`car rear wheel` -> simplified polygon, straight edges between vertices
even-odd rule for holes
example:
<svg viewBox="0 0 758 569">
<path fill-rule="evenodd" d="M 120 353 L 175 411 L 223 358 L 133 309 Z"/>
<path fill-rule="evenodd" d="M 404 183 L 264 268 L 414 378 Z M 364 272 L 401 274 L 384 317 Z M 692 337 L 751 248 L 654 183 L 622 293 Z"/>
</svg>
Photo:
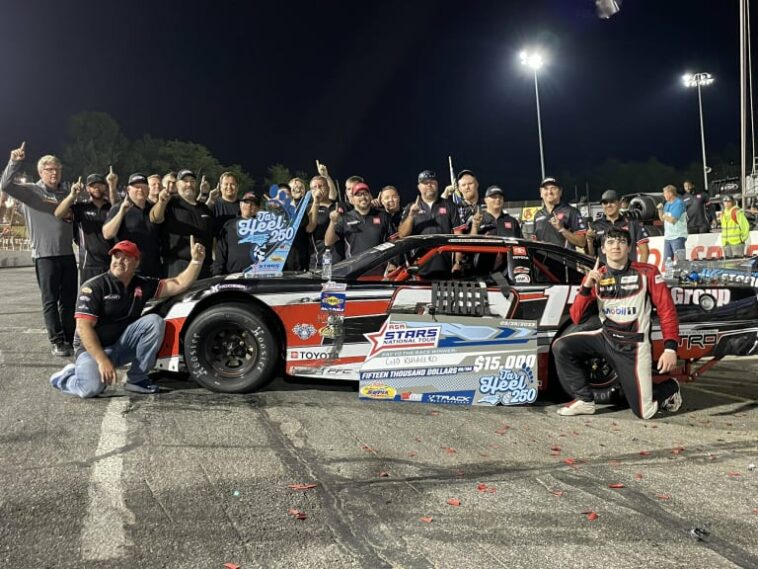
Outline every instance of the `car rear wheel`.
<svg viewBox="0 0 758 569">
<path fill-rule="evenodd" d="M 226 393 L 246 393 L 260 388 L 274 377 L 279 357 L 279 352 L 275 336 L 262 314 L 251 306 L 241 303 L 226 303 L 214 306 L 203 312 L 190 323 L 184 338 L 184 352 L 185 362 L 191 376 L 200 385 L 214 391 Z"/>
</svg>

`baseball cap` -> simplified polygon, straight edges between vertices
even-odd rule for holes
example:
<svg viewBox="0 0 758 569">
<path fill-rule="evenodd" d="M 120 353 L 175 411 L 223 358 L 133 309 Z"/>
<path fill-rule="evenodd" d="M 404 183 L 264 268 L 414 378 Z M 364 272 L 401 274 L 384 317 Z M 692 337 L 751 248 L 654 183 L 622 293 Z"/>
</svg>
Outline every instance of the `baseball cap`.
<svg viewBox="0 0 758 569">
<path fill-rule="evenodd" d="M 485 197 L 490 197 L 494 195 L 499 195 L 504 197 L 504 193 L 502 189 L 498 186 L 496 185 L 495 185 L 488 187 L 485 193 Z"/>
<path fill-rule="evenodd" d="M 86 182 L 87 186 L 98 183 L 106 184 L 106 180 L 105 177 L 99 174 L 91 174 L 87 177 Z"/>
<path fill-rule="evenodd" d="M 252 191 L 249 191 L 244 194 L 240 200 L 241 202 L 250 203 L 257 205 L 260 205 L 261 202 L 259 197 Z"/>
<path fill-rule="evenodd" d="M 723 194 L 721 200 L 723 202 L 730 202 L 734 203 L 735 200 L 734 200 L 733 196 L 732 196 L 728 194 Z"/>
<path fill-rule="evenodd" d="M 437 178 L 436 174 L 434 171 L 428 170 L 424 170 L 418 174 L 418 182 L 422 182 L 428 180 L 432 180 L 430 179 L 436 180 Z"/>
<path fill-rule="evenodd" d="M 140 259 L 140 251 L 138 247 L 134 242 L 126 240 L 122 240 L 117 243 L 109 250 L 108 254 L 112 256 L 115 252 L 120 251 L 127 255 Z"/>
<path fill-rule="evenodd" d="M 352 188 L 352 194 L 355 195 L 360 192 L 364 191 L 370 194 L 370 189 L 368 185 L 364 182 L 359 182 L 355 184 L 354 184 Z"/>
<path fill-rule="evenodd" d="M 540 188 L 546 187 L 546 186 L 550 185 L 554 185 L 558 187 L 562 187 L 561 185 L 555 178 L 551 177 L 546 177 L 548 178 L 543 179 L 541 183 L 540 184 Z"/>
<path fill-rule="evenodd" d="M 460 171 L 456 177 L 456 181 L 460 181 L 463 176 L 468 175 L 472 176 L 472 177 L 476 178 L 476 176 L 473 172 L 473 171 L 466 169 Z"/>
<path fill-rule="evenodd" d="M 181 180 L 186 177 L 189 176 L 196 179 L 197 177 L 194 173 L 194 172 L 188 169 L 181 169 L 177 174 L 177 180 Z"/>
<path fill-rule="evenodd" d="M 147 179 L 145 175 L 141 173 L 134 173 L 130 175 L 128 181 L 128 185 L 141 184 L 146 184 L 148 183 Z"/>
<path fill-rule="evenodd" d="M 602 202 L 611 201 L 618 201 L 619 199 L 618 193 L 614 190 L 607 190 L 602 194 L 601 199 L 601 204 Z"/>
</svg>

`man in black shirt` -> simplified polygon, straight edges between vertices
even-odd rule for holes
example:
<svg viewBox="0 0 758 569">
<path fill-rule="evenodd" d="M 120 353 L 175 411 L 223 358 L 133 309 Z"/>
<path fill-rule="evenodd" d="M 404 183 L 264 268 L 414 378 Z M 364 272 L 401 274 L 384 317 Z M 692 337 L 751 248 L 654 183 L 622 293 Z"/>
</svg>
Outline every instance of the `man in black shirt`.
<svg viewBox="0 0 758 569">
<path fill-rule="evenodd" d="M 540 185 L 540 192 L 544 207 L 536 213 L 534 220 L 534 239 L 556 244 L 573 250 L 579 247 L 584 247 L 586 240 L 586 223 L 577 209 L 561 201 L 562 195 L 562 189 L 559 183 L 553 178 L 545 178 Z"/>
<path fill-rule="evenodd" d="M 372 197 L 368 185 L 363 182 L 357 182 L 352 188 L 352 197 L 353 209 L 342 213 L 336 210 L 332 211 L 329 216 L 330 220 L 325 236 L 325 246 L 331 247 L 341 240 L 345 241 L 345 258 L 349 258 L 388 240 L 396 232 L 386 212 L 372 207 L 371 203 Z"/>
<path fill-rule="evenodd" d="M 347 204 L 340 205 L 329 198 L 329 187 L 326 178 L 319 175 L 312 178 L 310 182 L 310 188 L 312 195 L 312 200 L 308 214 L 308 222 L 306 230 L 310 237 L 309 241 L 310 269 L 321 267 L 321 262 L 326 246 L 324 240 L 329 223 L 329 215 L 331 211 L 337 210 L 344 214 Z M 339 241 L 331 248 L 332 262 L 335 263 L 344 259 L 344 243 Z"/>
<path fill-rule="evenodd" d="M 465 228 L 465 224 L 460 218 L 458 209 L 452 201 L 439 197 L 436 175 L 433 171 L 425 170 L 418 175 L 418 186 L 419 196 L 415 202 L 406 206 L 403 213 L 403 218 L 398 232 L 400 238 L 412 235 L 462 233 Z M 450 255 L 437 255 L 420 269 L 419 274 L 426 278 L 449 278 L 452 270 L 452 260 Z"/>
<path fill-rule="evenodd" d="M 379 198 L 380 203 L 389 216 L 395 229 L 399 228 L 402 217 L 402 211 L 399 193 L 396 187 L 391 185 L 383 187 L 380 193 Z"/>
<path fill-rule="evenodd" d="M 458 188 L 462 198 L 458 204 L 461 219 L 467 226 L 470 229 L 472 218 L 480 206 L 478 189 L 479 183 L 477 178 L 471 170 L 462 170 L 457 177 Z"/>
<path fill-rule="evenodd" d="M 220 175 L 218 190 L 211 191 L 206 205 L 212 210 L 214 217 L 214 234 L 217 239 L 227 221 L 235 219 L 240 213 L 240 201 L 238 198 L 238 182 L 235 175 L 231 172 L 225 172 Z"/>
<path fill-rule="evenodd" d="M 587 254 L 594 256 L 599 256 L 601 263 L 606 265 L 606 257 L 601 245 L 607 232 L 614 228 L 626 231 L 631 235 L 631 246 L 628 257 L 633 261 L 637 261 L 641 263 L 647 263 L 649 252 L 648 242 L 649 238 L 646 230 L 639 221 L 630 219 L 625 215 L 621 213 L 619 195 L 613 190 L 608 190 L 601 195 L 601 203 L 604 215 L 599 219 L 591 222 L 586 234 L 587 240 Z M 638 259 L 637 251 L 638 247 L 640 252 Z"/>
<path fill-rule="evenodd" d="M 110 263 L 109 252 L 112 242 L 103 238 L 102 229 L 112 203 L 106 198 L 106 178 L 99 174 L 92 174 L 87 177 L 86 185 L 89 196 L 89 201 L 75 203 L 83 188 L 79 182 L 72 185 L 70 193 L 58 206 L 53 214 L 59 219 L 65 219 L 71 213 L 78 235 L 80 284 L 95 276 L 107 271 Z"/>
<path fill-rule="evenodd" d="M 212 274 L 215 276 L 241 272 L 251 266 L 254 261 L 251 255 L 252 244 L 248 242 L 241 242 L 243 237 L 249 234 L 248 227 L 251 219 L 255 217 L 259 210 L 261 202 L 259 197 L 252 192 L 246 192 L 239 203 L 240 215 L 236 218 L 227 221 L 217 239 L 215 253 L 215 259 L 212 265 Z"/>
<path fill-rule="evenodd" d="M 148 189 L 147 179 L 144 174 L 136 173 L 129 177 L 127 188 L 127 195 L 121 202 L 113 205 L 103 226 L 103 235 L 105 239 L 129 240 L 136 244 L 141 253 L 139 271 L 142 276 L 159 277 L 162 273 L 160 249 L 160 228 L 151 222 L 149 217 L 153 204 L 147 201 Z"/>
<path fill-rule="evenodd" d="M 177 196 L 171 196 L 167 190 L 162 190 L 159 196 L 159 200 L 150 213 L 150 221 L 162 226 L 161 237 L 161 253 L 164 265 L 164 275 L 168 277 L 176 276 L 184 270 L 191 260 L 190 237 L 194 236 L 197 242 L 208 248 L 212 247 L 213 235 L 213 215 L 206 204 L 197 202 L 198 191 L 196 185 L 196 178 L 193 172 L 185 169 L 177 173 Z M 211 258 L 207 256 L 199 278 L 205 278 L 211 275 Z"/>
<path fill-rule="evenodd" d="M 308 224 L 308 217 L 306 214 L 298 227 L 292 247 L 286 261 L 284 271 L 307 271 L 309 267 L 309 235 L 306 229 Z M 288 185 L 290 187 L 293 204 L 297 207 L 305 196 L 306 189 L 305 181 L 297 177 L 290 180 Z"/>
<path fill-rule="evenodd" d="M 50 385 L 66 394 L 86 398 L 96 396 L 117 380 L 116 368 L 130 363 L 125 389 L 132 392 L 150 394 L 159 392 L 159 388 L 149 380 L 148 373 L 153 368 L 163 337 L 165 322 L 159 314 L 140 315 L 149 300 L 164 298 L 185 292 L 196 279 L 205 256 L 205 248 L 199 244 L 192 243 L 192 260 L 187 269 L 175 278 L 162 280 L 136 275 L 137 267 L 140 261 L 140 251 L 132 241 L 120 241 L 109 252 L 111 256 L 110 270 L 86 282 L 80 289 L 75 316 L 77 325 L 74 343 L 76 362 L 68 365 L 50 377 Z"/>
<path fill-rule="evenodd" d="M 686 208 L 687 216 L 687 228 L 689 234 L 697 234 L 710 232 L 710 223 L 708 214 L 709 200 L 708 192 L 696 192 L 694 184 L 687 179 L 684 183 L 685 194 L 680 197 Z"/>
<path fill-rule="evenodd" d="M 471 226 L 471 235 L 494 235 L 519 238 L 523 237 L 519 221 L 503 210 L 504 200 L 504 192 L 499 186 L 493 185 L 486 190 L 485 199 L 486 211 L 473 214 Z"/>
</svg>

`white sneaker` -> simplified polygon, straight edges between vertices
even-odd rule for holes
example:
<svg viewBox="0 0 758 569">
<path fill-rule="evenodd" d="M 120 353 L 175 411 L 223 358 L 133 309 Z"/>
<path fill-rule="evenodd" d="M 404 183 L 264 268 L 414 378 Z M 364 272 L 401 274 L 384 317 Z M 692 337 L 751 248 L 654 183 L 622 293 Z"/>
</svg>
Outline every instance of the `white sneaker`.
<svg viewBox="0 0 758 569">
<path fill-rule="evenodd" d="M 50 384 L 55 388 L 59 390 L 61 389 L 61 383 L 69 379 L 75 372 L 75 364 L 67 364 L 64 368 L 57 372 L 51 375 L 49 379 Z"/>
<path fill-rule="evenodd" d="M 594 414 L 596 410 L 596 406 L 594 401 L 588 402 L 581 400 L 575 400 L 557 410 L 557 414 L 563 416 L 586 415 L 590 415 Z"/>
<path fill-rule="evenodd" d="M 681 394 L 681 390 L 678 381 L 672 378 L 672 380 L 676 383 L 677 387 L 677 391 L 672 395 L 659 404 L 662 411 L 671 412 L 671 413 L 676 412 L 681 408 L 683 401 Z"/>
</svg>

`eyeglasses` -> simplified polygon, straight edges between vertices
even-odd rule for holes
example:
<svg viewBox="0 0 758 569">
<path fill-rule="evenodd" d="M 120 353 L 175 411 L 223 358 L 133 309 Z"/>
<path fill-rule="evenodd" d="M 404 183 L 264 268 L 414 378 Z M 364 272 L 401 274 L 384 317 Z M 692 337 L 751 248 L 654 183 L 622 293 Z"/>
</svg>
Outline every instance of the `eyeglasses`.
<svg viewBox="0 0 758 569">
<path fill-rule="evenodd" d="M 59 172 L 63 169 L 60 167 L 47 167 L 42 169 L 45 172 L 51 173 L 54 172 Z"/>
</svg>

